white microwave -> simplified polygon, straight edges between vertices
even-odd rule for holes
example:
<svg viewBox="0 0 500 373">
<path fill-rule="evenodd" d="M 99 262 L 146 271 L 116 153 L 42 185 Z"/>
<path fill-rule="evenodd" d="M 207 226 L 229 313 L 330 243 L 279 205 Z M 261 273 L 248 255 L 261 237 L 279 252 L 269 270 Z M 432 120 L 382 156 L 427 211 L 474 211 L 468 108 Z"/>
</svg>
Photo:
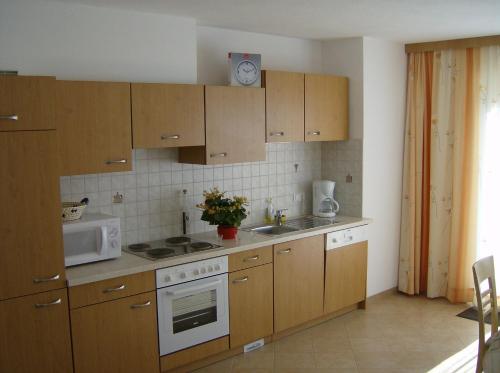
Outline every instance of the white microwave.
<svg viewBox="0 0 500 373">
<path fill-rule="evenodd" d="M 78 220 L 63 223 L 63 232 L 65 263 L 66 267 L 86 263 L 110 259 L 121 256 L 121 240 L 120 219 L 111 215 L 99 214 L 87 214 Z"/>
</svg>

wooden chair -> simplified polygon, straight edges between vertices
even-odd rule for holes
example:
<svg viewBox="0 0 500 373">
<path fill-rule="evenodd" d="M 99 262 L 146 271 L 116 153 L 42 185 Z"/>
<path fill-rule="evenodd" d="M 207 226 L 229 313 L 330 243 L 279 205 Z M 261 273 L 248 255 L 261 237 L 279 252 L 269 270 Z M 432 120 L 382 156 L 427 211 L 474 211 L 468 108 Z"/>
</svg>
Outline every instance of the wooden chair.
<svg viewBox="0 0 500 373">
<path fill-rule="evenodd" d="M 495 279 L 494 261 L 493 256 L 489 256 L 478 261 L 473 264 L 473 273 L 478 312 L 479 332 L 479 339 L 476 372 L 477 373 L 483 372 L 483 358 L 489 346 L 489 342 L 498 332 L 498 318 L 497 297 Z M 491 335 L 487 341 L 485 338 L 485 317 L 489 314 L 491 314 Z M 487 280 L 487 286 L 486 290 L 481 290 L 481 284 Z"/>
</svg>

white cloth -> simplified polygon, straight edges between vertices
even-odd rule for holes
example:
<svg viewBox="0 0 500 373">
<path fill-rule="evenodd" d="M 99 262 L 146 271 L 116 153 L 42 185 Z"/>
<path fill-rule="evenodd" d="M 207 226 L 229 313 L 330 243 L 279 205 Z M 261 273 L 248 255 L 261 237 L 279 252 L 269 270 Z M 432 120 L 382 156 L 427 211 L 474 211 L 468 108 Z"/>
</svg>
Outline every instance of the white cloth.
<svg viewBox="0 0 500 373">
<path fill-rule="evenodd" d="M 489 347 L 484 356 L 483 361 L 483 369 L 485 373 L 500 373 L 500 331 L 493 336 L 490 341 L 488 341 Z"/>
</svg>

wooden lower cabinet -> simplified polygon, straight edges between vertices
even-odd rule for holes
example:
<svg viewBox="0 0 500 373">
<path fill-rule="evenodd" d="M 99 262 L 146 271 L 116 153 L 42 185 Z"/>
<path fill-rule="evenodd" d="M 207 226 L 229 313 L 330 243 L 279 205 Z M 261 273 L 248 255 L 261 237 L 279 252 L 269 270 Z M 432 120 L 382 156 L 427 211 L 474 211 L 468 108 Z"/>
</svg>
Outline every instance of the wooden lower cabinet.
<svg viewBox="0 0 500 373">
<path fill-rule="evenodd" d="M 156 293 L 154 291 L 146 293 L 71 310 L 71 319 L 75 373 L 107 373 L 111 372 L 122 373 L 130 373 L 145 372 L 150 373 L 159 372 L 159 361 L 156 300 Z"/>
<path fill-rule="evenodd" d="M 30 373 L 34 372 L 53 373 L 68 373 L 73 371 L 71 352 L 71 345 L 67 290 L 61 289 L 33 295 L 0 301 L 0 373 Z"/>
<path fill-rule="evenodd" d="M 273 334 L 273 265 L 270 263 L 265 265 L 242 270 L 235 272 L 229 274 L 230 339 L 230 348 L 237 347 L 269 335 Z"/>
<path fill-rule="evenodd" d="M 326 252 L 325 298 L 325 303 L 324 307 L 325 313 L 333 312 L 365 300 L 366 296 L 367 260 L 367 241 L 362 242 L 330 250 Z"/>
<path fill-rule="evenodd" d="M 324 264 L 324 235 L 320 235 L 279 244 L 274 246 L 274 320 L 275 334 L 319 317 L 323 314 Z"/>
</svg>

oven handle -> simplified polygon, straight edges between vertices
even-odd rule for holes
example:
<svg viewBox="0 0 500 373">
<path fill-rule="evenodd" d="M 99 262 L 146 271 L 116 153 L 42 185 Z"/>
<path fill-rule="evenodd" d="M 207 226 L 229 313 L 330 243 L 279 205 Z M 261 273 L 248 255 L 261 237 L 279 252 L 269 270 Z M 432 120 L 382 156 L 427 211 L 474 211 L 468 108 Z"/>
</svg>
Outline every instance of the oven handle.
<svg viewBox="0 0 500 373">
<path fill-rule="evenodd" d="M 170 291 L 172 290 L 167 290 L 166 293 L 168 295 L 175 296 L 183 294 L 190 293 L 194 291 L 202 290 L 206 288 L 212 287 L 221 283 L 221 279 L 217 279 L 217 280 L 207 283 L 194 286 L 191 286 L 187 288 L 176 290 Z"/>
</svg>

